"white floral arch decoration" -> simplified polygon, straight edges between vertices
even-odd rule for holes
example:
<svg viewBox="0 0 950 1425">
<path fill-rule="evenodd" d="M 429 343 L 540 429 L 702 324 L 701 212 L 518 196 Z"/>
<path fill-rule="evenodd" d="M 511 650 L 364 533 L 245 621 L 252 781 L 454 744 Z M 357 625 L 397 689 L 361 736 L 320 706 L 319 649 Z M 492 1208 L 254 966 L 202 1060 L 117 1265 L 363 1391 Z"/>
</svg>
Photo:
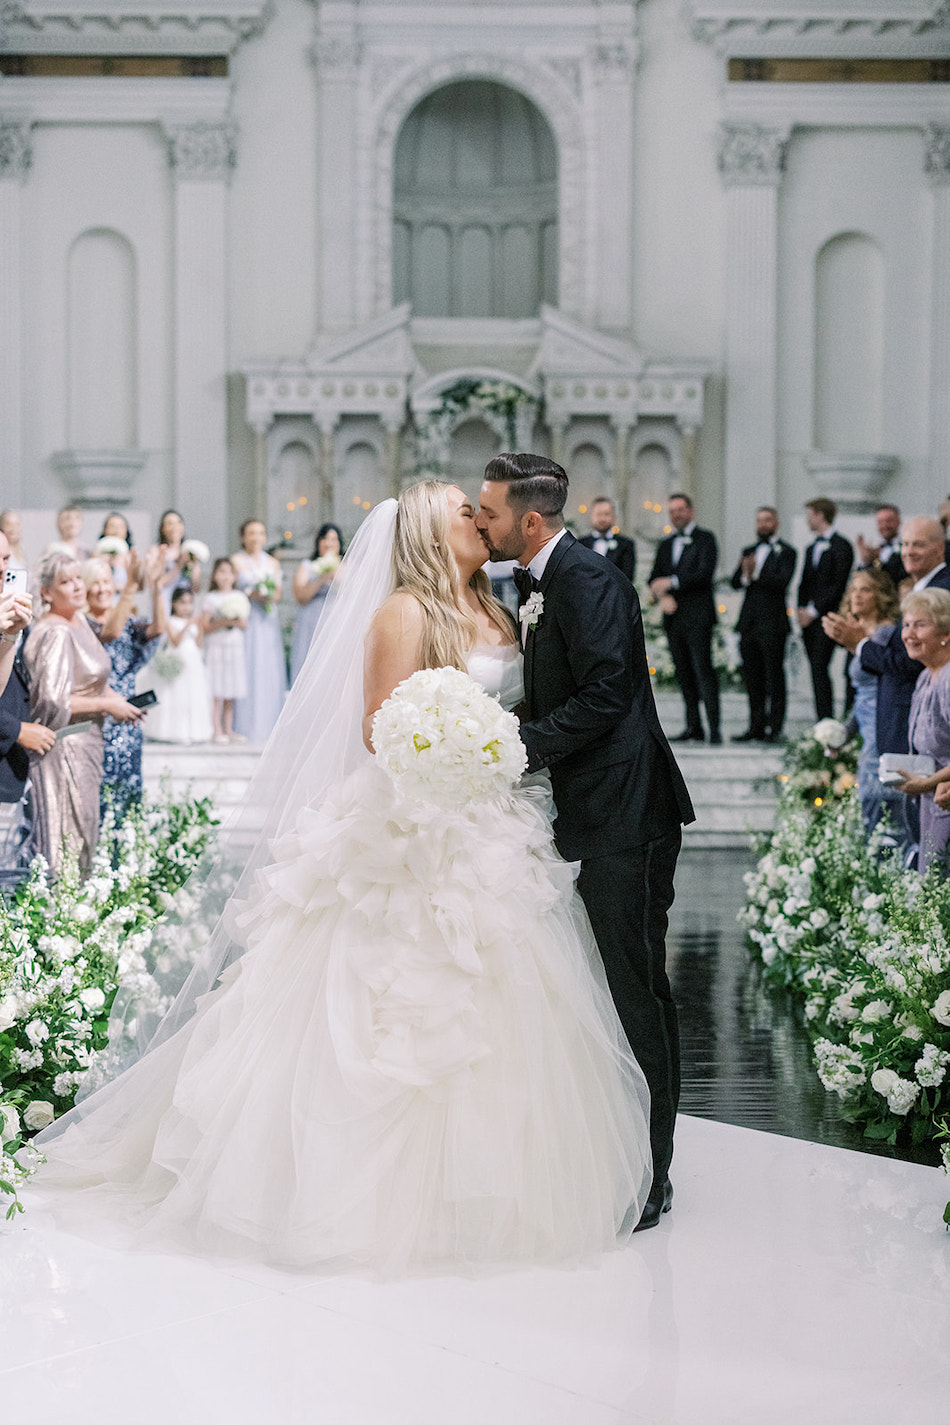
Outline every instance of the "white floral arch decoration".
<svg viewBox="0 0 950 1425">
<path fill-rule="evenodd" d="M 396 142 L 405 119 L 426 95 L 452 82 L 475 78 L 501 83 L 518 91 L 534 103 L 549 124 L 558 149 L 558 307 L 578 320 L 583 319 L 586 299 L 584 276 L 584 174 L 593 172 L 592 155 L 588 154 L 584 115 L 571 89 L 553 69 L 527 64 L 517 58 L 494 52 L 470 52 L 441 57 L 420 67 L 384 97 L 372 120 L 373 179 L 365 188 L 372 207 L 356 230 L 368 236 L 375 258 L 374 281 L 375 313 L 379 315 L 392 308 L 393 167 Z"/>
</svg>

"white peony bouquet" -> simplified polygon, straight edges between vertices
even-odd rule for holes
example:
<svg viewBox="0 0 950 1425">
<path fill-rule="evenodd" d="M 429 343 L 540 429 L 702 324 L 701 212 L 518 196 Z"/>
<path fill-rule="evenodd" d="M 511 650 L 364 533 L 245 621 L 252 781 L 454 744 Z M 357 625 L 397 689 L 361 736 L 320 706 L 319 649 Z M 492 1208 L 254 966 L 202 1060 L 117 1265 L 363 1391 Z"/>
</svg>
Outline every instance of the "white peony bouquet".
<svg viewBox="0 0 950 1425">
<path fill-rule="evenodd" d="M 238 620 L 247 618 L 250 613 L 250 602 L 245 594 L 239 590 L 234 590 L 223 596 L 219 608 L 219 617 L 230 620 Z"/>
<path fill-rule="evenodd" d="M 204 564 L 210 561 L 210 549 L 203 541 L 196 539 L 186 539 L 181 546 L 181 553 L 185 556 L 188 563 L 195 561 L 200 564 Z"/>
<path fill-rule="evenodd" d="M 845 725 L 833 718 L 825 718 L 818 721 L 813 727 L 812 735 L 825 749 L 837 750 L 844 746 L 848 739 L 848 733 Z"/>
<path fill-rule="evenodd" d="M 334 574 L 339 567 L 341 560 L 340 555 L 328 553 L 312 561 L 310 571 L 311 577 L 316 578 L 328 574 Z"/>
<path fill-rule="evenodd" d="M 97 541 L 94 551 L 95 555 L 105 557 L 113 555 L 120 555 L 129 553 L 129 546 L 125 540 L 116 536 L 104 536 Z"/>
<path fill-rule="evenodd" d="M 525 770 L 528 756 L 518 733 L 518 721 L 464 672 L 451 667 L 418 671 L 399 684 L 374 717 L 372 740 L 380 763 L 402 793 L 444 808 L 459 808 L 471 802 L 491 799 L 509 790 Z"/>
</svg>

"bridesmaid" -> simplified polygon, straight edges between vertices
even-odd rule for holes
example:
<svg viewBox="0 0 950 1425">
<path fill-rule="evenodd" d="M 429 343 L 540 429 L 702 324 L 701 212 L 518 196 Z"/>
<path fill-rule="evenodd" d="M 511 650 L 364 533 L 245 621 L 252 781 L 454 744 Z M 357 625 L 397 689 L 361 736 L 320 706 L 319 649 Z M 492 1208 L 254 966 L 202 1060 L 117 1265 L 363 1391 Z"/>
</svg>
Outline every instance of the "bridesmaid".
<svg viewBox="0 0 950 1425">
<path fill-rule="evenodd" d="M 156 550 L 160 550 L 164 563 L 164 571 L 161 582 L 161 593 L 165 606 L 166 614 L 170 614 L 172 593 L 179 587 L 188 587 L 196 596 L 202 584 L 200 566 L 181 550 L 185 540 L 185 523 L 179 512 L 169 508 L 162 515 L 159 523 L 157 544 L 151 547 L 149 554 Z"/>
<path fill-rule="evenodd" d="M 287 688 L 286 662 L 277 606 L 281 591 L 281 569 L 277 560 L 266 552 L 266 528 L 262 520 L 248 519 L 240 527 L 242 550 L 233 555 L 231 561 L 237 576 L 237 586 L 250 598 L 251 610 L 245 635 L 246 666 L 248 689 L 247 697 L 236 701 L 234 723 L 235 731 L 257 746 L 266 743 L 280 713 Z"/>
<path fill-rule="evenodd" d="M 295 600 L 300 607 L 294 629 L 290 655 L 291 683 L 295 681 L 306 659 L 324 603 L 344 551 L 341 531 L 334 523 L 325 523 L 318 529 L 311 558 L 302 562 L 294 574 L 292 588 Z"/>
<path fill-rule="evenodd" d="M 34 800 L 34 847 L 56 871 L 67 840 L 78 848 L 81 867 L 88 869 L 98 839 L 103 756 L 102 722 L 106 714 L 120 722 L 137 722 L 143 714 L 109 687 L 111 660 L 82 612 L 87 597 L 79 562 L 62 552 L 54 552 L 42 560 L 39 572 L 41 593 L 48 609 L 27 638 L 23 656 L 29 676 L 33 720 L 57 731 L 72 723 L 90 723 L 82 732 L 60 737 L 46 756 L 29 758 Z"/>
</svg>

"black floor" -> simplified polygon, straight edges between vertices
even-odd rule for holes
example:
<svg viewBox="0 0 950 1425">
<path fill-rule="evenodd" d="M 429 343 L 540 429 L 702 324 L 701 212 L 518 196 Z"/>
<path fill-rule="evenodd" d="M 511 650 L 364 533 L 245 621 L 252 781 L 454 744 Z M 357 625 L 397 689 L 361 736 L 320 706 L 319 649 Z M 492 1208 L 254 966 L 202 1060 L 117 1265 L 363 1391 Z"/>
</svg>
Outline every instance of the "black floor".
<svg viewBox="0 0 950 1425">
<path fill-rule="evenodd" d="M 836 1095 L 825 1092 L 815 1072 L 806 1034 L 798 1022 L 791 1001 L 766 989 L 746 946 L 743 931 L 735 919 L 744 901 L 743 873 L 754 865 L 751 856 L 741 851 L 694 851 L 683 852 L 677 871 L 677 898 L 671 915 L 668 958 L 675 999 L 679 1010 L 683 1077 L 680 1111 L 704 1118 L 836 1146 L 935 1164 L 939 1158 L 932 1146 L 902 1153 L 863 1137 L 862 1129 L 843 1118 Z"/>
</svg>

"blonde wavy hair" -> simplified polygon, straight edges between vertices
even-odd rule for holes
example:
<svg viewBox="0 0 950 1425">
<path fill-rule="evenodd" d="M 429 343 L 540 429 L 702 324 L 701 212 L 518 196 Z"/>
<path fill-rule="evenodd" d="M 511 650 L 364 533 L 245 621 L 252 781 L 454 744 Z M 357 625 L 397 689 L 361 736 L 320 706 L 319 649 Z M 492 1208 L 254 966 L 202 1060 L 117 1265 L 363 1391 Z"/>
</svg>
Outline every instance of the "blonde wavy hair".
<svg viewBox="0 0 950 1425">
<path fill-rule="evenodd" d="M 394 589 L 412 594 L 423 611 L 422 667 L 434 668 L 450 666 L 465 670 L 467 654 L 476 643 L 477 624 L 462 602 L 461 574 L 448 542 L 449 523 L 448 484 L 437 480 L 424 480 L 406 489 L 399 498 L 392 557 Z M 504 606 L 493 595 L 488 577 L 480 568 L 468 582 L 482 608 L 502 632 L 511 637 L 513 633 L 511 620 Z"/>
</svg>

